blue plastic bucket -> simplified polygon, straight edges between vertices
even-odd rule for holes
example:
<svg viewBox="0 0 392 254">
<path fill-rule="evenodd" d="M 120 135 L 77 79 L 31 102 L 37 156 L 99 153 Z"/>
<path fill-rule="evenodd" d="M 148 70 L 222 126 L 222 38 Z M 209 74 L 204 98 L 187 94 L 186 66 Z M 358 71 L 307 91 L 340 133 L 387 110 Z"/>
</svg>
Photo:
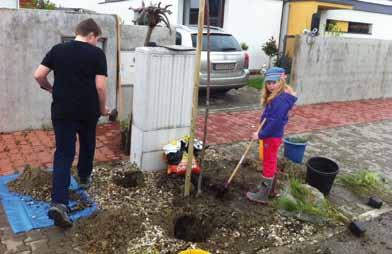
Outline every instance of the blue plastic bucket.
<svg viewBox="0 0 392 254">
<path fill-rule="evenodd" d="M 296 163 L 301 163 L 303 162 L 304 154 L 307 143 L 294 143 L 284 139 L 284 157 L 285 157 L 292 161 Z"/>
</svg>

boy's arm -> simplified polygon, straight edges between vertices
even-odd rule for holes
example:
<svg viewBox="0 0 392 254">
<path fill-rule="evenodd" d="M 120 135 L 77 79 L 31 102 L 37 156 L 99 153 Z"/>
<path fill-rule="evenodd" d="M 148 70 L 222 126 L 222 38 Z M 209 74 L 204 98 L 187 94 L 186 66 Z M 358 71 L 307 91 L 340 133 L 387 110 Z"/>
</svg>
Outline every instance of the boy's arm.
<svg viewBox="0 0 392 254">
<path fill-rule="evenodd" d="M 34 78 L 38 83 L 42 89 L 46 90 L 51 93 L 52 93 L 53 89 L 53 87 L 48 80 L 47 77 L 51 70 L 51 69 L 41 64 L 36 70 L 34 74 Z"/>
<path fill-rule="evenodd" d="M 96 87 L 98 95 L 99 100 L 100 112 L 101 115 L 104 116 L 108 115 L 108 109 L 106 106 L 107 94 L 106 90 L 107 82 L 107 77 L 103 75 L 96 75 L 96 79 L 95 77 L 96 83 Z"/>
</svg>

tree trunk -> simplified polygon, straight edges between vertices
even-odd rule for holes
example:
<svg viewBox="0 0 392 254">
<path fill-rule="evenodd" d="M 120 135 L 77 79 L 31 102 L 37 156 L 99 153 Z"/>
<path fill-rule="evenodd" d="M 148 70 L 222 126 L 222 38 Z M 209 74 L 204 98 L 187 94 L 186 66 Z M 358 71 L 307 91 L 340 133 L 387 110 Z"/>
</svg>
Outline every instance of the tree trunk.
<svg viewBox="0 0 392 254">
<path fill-rule="evenodd" d="M 149 26 L 147 32 L 144 44 L 144 46 L 148 46 L 149 43 L 151 38 L 152 32 L 154 28 L 154 27 Z"/>
<path fill-rule="evenodd" d="M 205 5 L 206 5 L 207 30 L 207 84 L 206 105 L 204 123 L 203 140 L 203 144 L 202 151 L 200 157 L 200 161 L 201 171 L 199 175 L 198 181 L 197 192 L 197 196 L 201 195 L 202 191 L 202 180 L 204 168 L 204 159 L 205 151 L 207 143 L 208 125 L 208 119 L 210 103 L 210 76 L 211 72 L 210 55 L 210 50 L 211 46 L 210 39 L 210 12 L 209 1 L 207 0 Z"/>
<path fill-rule="evenodd" d="M 198 99 L 200 78 L 201 60 L 200 61 L 201 55 L 202 44 L 203 30 L 204 20 L 205 0 L 200 0 L 199 3 L 198 29 L 197 43 L 195 64 L 194 77 L 193 101 L 192 112 L 191 125 L 190 136 L 188 144 L 188 159 L 185 178 L 184 195 L 186 197 L 190 196 L 191 173 L 192 169 L 193 153 L 193 147 L 196 125 L 196 121 L 198 110 Z"/>
</svg>

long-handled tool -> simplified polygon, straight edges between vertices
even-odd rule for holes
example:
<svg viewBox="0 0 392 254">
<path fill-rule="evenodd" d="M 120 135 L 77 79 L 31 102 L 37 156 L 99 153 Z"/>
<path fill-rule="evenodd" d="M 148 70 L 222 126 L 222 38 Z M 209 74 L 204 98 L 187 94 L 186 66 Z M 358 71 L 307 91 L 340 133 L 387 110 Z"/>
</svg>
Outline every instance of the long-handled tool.
<svg viewBox="0 0 392 254">
<path fill-rule="evenodd" d="M 249 143 L 247 147 L 241 158 L 237 164 L 230 177 L 226 182 L 223 187 L 224 188 L 218 188 L 216 191 L 216 197 L 221 198 L 222 198 L 227 191 L 229 186 L 229 185 L 240 167 L 250 149 L 253 143 L 253 138 Z M 257 130 L 257 134 L 261 130 L 266 120 L 266 118 L 264 118 Z"/>
</svg>

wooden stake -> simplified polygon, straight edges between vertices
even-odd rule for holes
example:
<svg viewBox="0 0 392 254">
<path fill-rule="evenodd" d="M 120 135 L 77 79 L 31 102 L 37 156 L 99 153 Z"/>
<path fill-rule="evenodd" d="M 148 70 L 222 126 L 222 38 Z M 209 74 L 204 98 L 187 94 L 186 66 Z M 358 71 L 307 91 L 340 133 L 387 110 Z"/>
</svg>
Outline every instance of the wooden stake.
<svg viewBox="0 0 392 254">
<path fill-rule="evenodd" d="M 193 155 L 193 147 L 194 139 L 195 135 L 196 121 L 198 110 L 198 104 L 199 86 L 200 80 L 201 58 L 202 43 L 204 22 L 205 4 L 205 0 L 199 0 L 199 5 L 198 28 L 197 43 L 195 64 L 194 77 L 193 104 L 192 108 L 191 127 L 189 140 L 188 145 L 188 160 L 185 179 L 184 195 L 185 197 L 189 196 L 190 192 L 190 184 L 192 167 Z"/>
<path fill-rule="evenodd" d="M 199 175 L 198 181 L 197 192 L 197 196 L 200 196 L 202 192 L 202 185 L 203 171 L 204 165 L 203 160 L 204 162 L 205 149 L 207 144 L 208 124 L 208 119 L 210 103 L 210 77 L 211 71 L 210 50 L 211 46 L 210 41 L 210 10 L 209 1 L 207 0 L 206 3 L 207 28 L 207 81 L 206 102 L 205 114 L 204 123 L 203 140 L 203 144 L 202 151 L 200 157 L 200 165 L 202 169 Z"/>
<path fill-rule="evenodd" d="M 119 110 L 118 111 L 119 116 L 122 116 L 123 111 L 123 107 L 122 102 L 123 104 L 121 80 L 120 73 L 121 58 L 120 60 L 121 55 L 120 50 L 121 52 L 120 46 L 121 48 L 120 40 L 121 42 L 120 25 L 120 21 L 118 15 L 115 15 L 116 19 L 117 31 L 116 41 L 117 51 L 116 53 L 117 57 L 117 61 L 116 66 L 117 64 L 116 75 L 116 94 L 117 98 L 115 107 Z"/>
</svg>

